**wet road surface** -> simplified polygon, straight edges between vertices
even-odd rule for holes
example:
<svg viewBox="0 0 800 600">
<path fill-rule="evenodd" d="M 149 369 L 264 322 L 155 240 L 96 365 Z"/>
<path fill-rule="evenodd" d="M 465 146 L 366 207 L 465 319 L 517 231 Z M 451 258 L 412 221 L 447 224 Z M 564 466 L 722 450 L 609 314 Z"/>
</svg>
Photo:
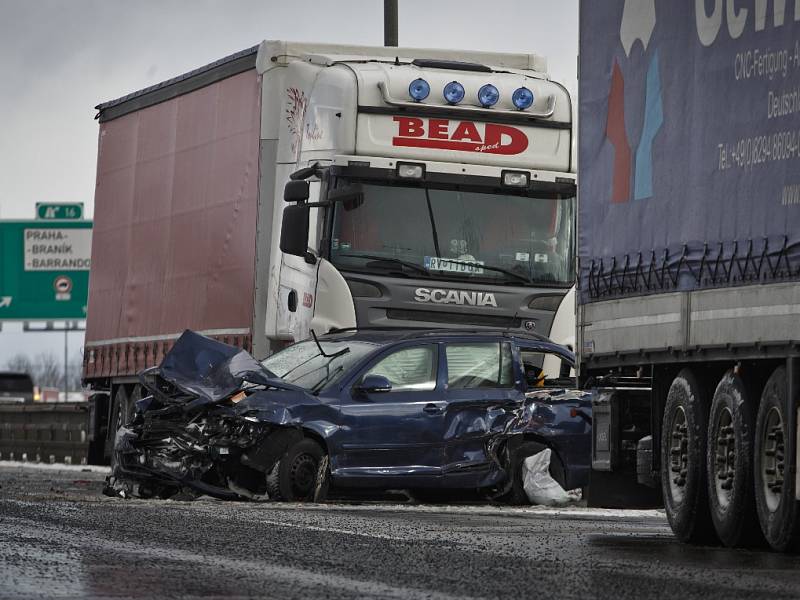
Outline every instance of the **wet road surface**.
<svg viewBox="0 0 800 600">
<path fill-rule="evenodd" d="M 0 466 L 0 598 L 78 597 L 93 598 L 159 597 L 194 598 L 459 598 L 528 597 L 561 598 L 800 598 L 800 558 L 759 551 L 685 546 L 674 541 L 662 513 L 655 511 L 603 511 L 581 508 L 563 510 L 475 505 L 439 506 L 381 503 L 305 505 L 262 503 L 234 503 L 203 499 L 192 502 L 117 499 L 100 496 L 103 473 Z"/>
</svg>

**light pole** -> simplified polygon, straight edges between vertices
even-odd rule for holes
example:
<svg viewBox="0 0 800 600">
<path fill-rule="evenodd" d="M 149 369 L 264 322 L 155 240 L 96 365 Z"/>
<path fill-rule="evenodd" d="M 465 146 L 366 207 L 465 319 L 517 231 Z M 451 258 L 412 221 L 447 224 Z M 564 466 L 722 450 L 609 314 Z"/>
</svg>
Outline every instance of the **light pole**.
<svg viewBox="0 0 800 600">
<path fill-rule="evenodd" d="M 384 46 L 389 47 L 394 47 L 398 46 L 398 0 L 384 0 Z"/>
</svg>

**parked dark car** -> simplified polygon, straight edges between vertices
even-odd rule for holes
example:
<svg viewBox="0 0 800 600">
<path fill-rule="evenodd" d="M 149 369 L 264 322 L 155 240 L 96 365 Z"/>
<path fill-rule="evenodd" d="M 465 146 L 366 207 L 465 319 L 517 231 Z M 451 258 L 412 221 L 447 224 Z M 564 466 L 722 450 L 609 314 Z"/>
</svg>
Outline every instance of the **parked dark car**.
<svg viewBox="0 0 800 600">
<path fill-rule="evenodd" d="M 141 373 L 140 381 L 151 394 L 138 402 L 132 422 L 118 431 L 114 456 L 114 486 L 137 484 L 139 495 L 168 497 L 182 489 L 234 500 L 267 494 L 273 499 L 307 500 L 324 498 L 328 487 L 430 490 L 471 489 L 517 501 L 524 500 L 519 468 L 524 457 L 548 447 L 552 449 L 551 473 L 566 488 L 587 486 L 590 457 L 590 398 L 574 388 L 572 352 L 541 337 L 490 331 L 396 330 L 345 331 L 294 344 L 259 363 L 247 353 L 187 330 L 158 367 Z M 556 373 L 541 371 L 555 357 Z"/>
<path fill-rule="evenodd" d="M 20 372 L 0 372 L 0 404 L 25 404 L 34 402 L 34 384 L 32 378 L 28 373 Z"/>
</svg>

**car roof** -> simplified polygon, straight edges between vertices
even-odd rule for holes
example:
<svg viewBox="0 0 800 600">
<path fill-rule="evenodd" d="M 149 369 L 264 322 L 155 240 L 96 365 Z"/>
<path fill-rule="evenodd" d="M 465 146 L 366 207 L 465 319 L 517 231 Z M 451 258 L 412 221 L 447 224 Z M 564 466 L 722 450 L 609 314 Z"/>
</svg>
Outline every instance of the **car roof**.
<svg viewBox="0 0 800 600">
<path fill-rule="evenodd" d="M 537 334 L 486 328 L 472 329 L 460 328 L 456 329 L 442 328 L 434 328 L 368 327 L 366 328 L 352 328 L 335 330 L 319 338 L 322 341 L 364 341 L 380 345 L 384 345 L 411 339 L 451 340 L 462 338 L 478 338 L 483 337 L 496 338 L 500 337 L 509 339 L 519 343 L 532 342 L 550 345 L 569 350 L 553 342 L 547 337 Z"/>
</svg>

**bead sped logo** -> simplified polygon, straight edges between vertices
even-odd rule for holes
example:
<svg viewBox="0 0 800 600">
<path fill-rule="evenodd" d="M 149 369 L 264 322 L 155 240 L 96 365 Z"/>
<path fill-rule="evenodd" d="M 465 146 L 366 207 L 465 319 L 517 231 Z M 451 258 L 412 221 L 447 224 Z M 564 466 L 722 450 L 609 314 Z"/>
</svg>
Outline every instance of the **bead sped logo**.
<svg viewBox="0 0 800 600">
<path fill-rule="evenodd" d="M 528 148 L 529 142 L 527 135 L 521 130 L 511 126 L 492 123 L 481 123 L 469 121 L 454 121 L 447 119 L 429 119 L 396 116 L 392 119 L 397 125 L 397 133 L 392 142 L 393 146 L 439 149 L 503 155 L 514 155 L 522 153 Z"/>
</svg>

